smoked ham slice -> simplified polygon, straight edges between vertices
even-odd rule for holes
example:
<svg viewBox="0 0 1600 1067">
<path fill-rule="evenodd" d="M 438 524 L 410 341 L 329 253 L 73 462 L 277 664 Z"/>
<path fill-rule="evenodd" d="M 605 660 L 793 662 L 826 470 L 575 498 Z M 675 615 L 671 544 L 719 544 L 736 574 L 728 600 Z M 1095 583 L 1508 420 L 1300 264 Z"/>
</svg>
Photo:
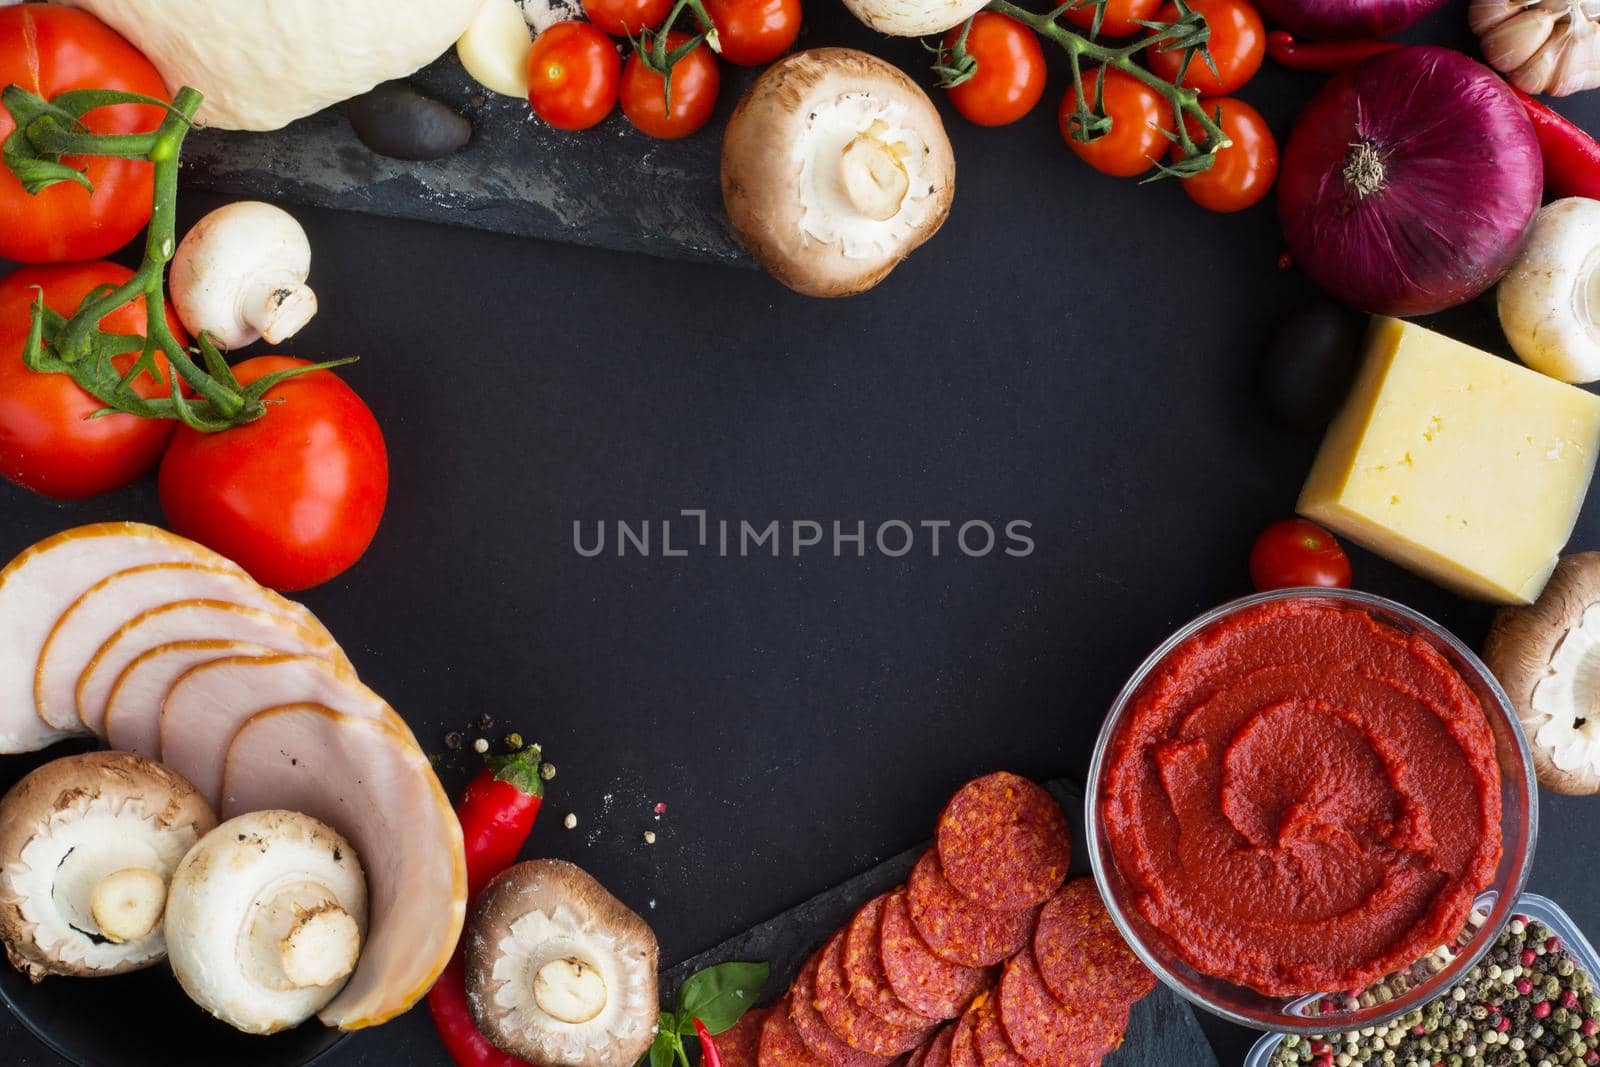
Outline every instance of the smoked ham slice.
<svg viewBox="0 0 1600 1067">
<path fill-rule="evenodd" d="M 161 712 L 166 695 L 176 681 L 194 667 L 223 658 L 273 655 L 276 651 L 266 646 L 239 641 L 213 639 L 176 642 L 155 647 L 137 657 L 122 673 L 115 683 L 108 698 L 102 727 L 107 744 L 114 750 L 130 751 L 159 761 Z"/>
<path fill-rule="evenodd" d="M 428 761 L 409 736 L 397 730 L 385 719 L 342 715 L 323 706 L 301 705 L 262 711 L 240 727 L 226 753 L 221 817 L 226 818 L 255 810 L 282 808 L 304 812 L 334 827 L 354 845 L 368 877 L 369 931 L 357 968 L 339 995 L 318 1014 L 325 1024 L 349 1030 L 378 1025 L 407 1010 L 424 995 L 447 964 L 464 924 L 466 888 L 462 832 Z"/>
<path fill-rule="evenodd" d="M 80 725 L 64 731 L 48 725 L 35 709 L 34 684 L 40 653 L 58 618 L 85 592 L 107 576 L 132 567 L 161 562 L 185 562 L 221 568 L 238 568 L 204 547 L 151 526 L 134 523 L 103 523 L 67 530 L 27 549 L 0 572 L 0 752 L 11 753 L 39 750 L 58 740 L 84 731 Z"/>
<path fill-rule="evenodd" d="M 234 735 L 246 721 L 261 711 L 286 705 L 315 704 L 344 715 L 382 721 L 397 735 L 416 747 L 407 726 L 385 702 L 351 675 L 319 657 L 300 655 L 222 658 L 193 668 L 175 682 L 166 696 L 160 718 L 161 761 L 186 778 L 215 805 L 219 802 L 225 754 Z"/>
<path fill-rule="evenodd" d="M 281 653 L 318 655 L 332 660 L 338 653 L 332 641 L 323 633 L 307 628 L 285 616 L 218 600 L 178 601 L 146 612 L 130 620 L 98 650 L 78 680 L 76 699 L 81 719 L 88 728 L 98 734 L 102 733 L 107 701 L 119 677 L 144 651 L 178 641 L 221 639 L 244 641 L 265 646 Z"/>
<path fill-rule="evenodd" d="M 56 621 L 41 651 L 35 677 L 35 698 L 38 714 L 53 728 L 69 732 L 85 728 L 77 709 L 76 690 L 78 679 L 103 644 L 128 621 L 146 611 L 176 601 L 205 599 L 225 601 L 285 616 L 309 630 L 320 632 L 333 639 L 309 611 L 262 587 L 235 567 L 172 563 L 157 563 L 127 569 L 106 577 L 82 594 Z"/>
</svg>

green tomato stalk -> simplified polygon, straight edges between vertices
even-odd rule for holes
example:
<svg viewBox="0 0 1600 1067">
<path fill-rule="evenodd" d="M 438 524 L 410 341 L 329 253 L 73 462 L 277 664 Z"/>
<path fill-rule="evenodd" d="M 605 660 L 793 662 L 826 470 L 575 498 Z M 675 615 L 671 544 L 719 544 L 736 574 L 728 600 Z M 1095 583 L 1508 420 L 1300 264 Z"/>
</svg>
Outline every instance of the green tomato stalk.
<svg viewBox="0 0 1600 1067">
<path fill-rule="evenodd" d="M 86 175 L 63 161 L 63 157 L 99 156 L 150 162 L 154 170 L 154 196 L 142 262 L 133 276 L 119 286 L 100 286 L 89 292 L 69 319 L 46 307 L 41 291 L 34 304 L 22 362 L 34 373 L 63 373 L 106 406 L 96 417 L 118 411 L 144 418 L 175 419 L 200 432 L 216 432 L 254 421 L 267 413 L 265 393 L 288 378 L 350 362 L 346 359 L 267 375 L 246 387 L 240 385 L 215 344 L 203 333 L 196 342 L 203 369 L 173 335 L 166 316 L 165 271 L 176 249 L 176 204 L 180 150 L 203 98 L 199 92 L 185 86 L 170 103 L 142 95 L 108 90 L 73 90 L 48 101 L 13 84 L 0 91 L 0 102 L 15 121 L 15 130 L 6 138 L 0 157 L 30 195 L 69 180 L 94 191 Z M 162 124 L 151 133 L 107 135 L 92 133 L 81 121 L 91 110 L 123 104 L 143 104 L 165 109 Z M 104 315 L 140 297 L 146 305 L 146 337 L 107 333 L 98 326 Z M 196 395 L 190 399 L 174 380 L 167 396 L 145 399 L 131 388 L 142 374 L 165 386 L 157 360 L 158 352 Z M 125 373 L 115 369 L 114 358 L 136 351 L 140 354 Z"/>
<path fill-rule="evenodd" d="M 1083 62 L 1123 71 L 1158 92 L 1172 107 L 1176 132 L 1166 135 L 1178 146 L 1180 159 L 1170 164 L 1155 159 L 1156 177 L 1191 177 L 1210 169 L 1217 153 L 1232 143 L 1220 125 L 1220 114 L 1208 113 L 1197 91 L 1182 84 L 1192 63 L 1198 58 L 1215 72 L 1215 66 L 1207 48 L 1210 33 L 1203 14 L 1189 7 L 1185 0 L 1175 0 L 1178 17 L 1170 22 L 1141 22 L 1154 32 L 1116 47 L 1097 40 L 1108 0 L 1068 0 L 1045 14 L 1029 11 L 1008 0 L 991 0 L 986 9 L 1011 17 L 1062 48 L 1068 56 L 1077 104 L 1068 126 L 1071 137 L 1088 144 L 1110 133 L 1114 121 L 1104 108 L 1104 75 L 1095 77 L 1095 92 L 1086 93 Z M 971 23 L 970 18 L 950 46 L 940 48 L 934 69 L 943 88 L 951 88 L 973 77 L 977 70 L 977 60 L 964 48 Z M 1136 61 L 1140 52 L 1153 47 L 1183 53 L 1177 77 L 1170 83 Z M 1093 4 L 1094 18 L 1087 36 L 1061 24 L 1061 15 Z M 1188 131 L 1191 118 L 1204 133 L 1198 141 Z"/>
</svg>

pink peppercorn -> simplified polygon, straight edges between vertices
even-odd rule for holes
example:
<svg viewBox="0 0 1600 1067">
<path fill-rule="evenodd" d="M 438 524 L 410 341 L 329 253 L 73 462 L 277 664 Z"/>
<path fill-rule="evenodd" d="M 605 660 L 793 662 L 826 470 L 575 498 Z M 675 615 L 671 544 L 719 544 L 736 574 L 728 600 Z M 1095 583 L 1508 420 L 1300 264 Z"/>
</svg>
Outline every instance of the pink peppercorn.
<svg viewBox="0 0 1600 1067">
<path fill-rule="evenodd" d="M 1561 948 L 1561 943 L 1558 937 L 1552 936 L 1545 941 L 1545 948 L 1547 953 L 1553 953 L 1558 952 Z"/>
<path fill-rule="evenodd" d="M 1536 1018 L 1543 1019 L 1549 1016 L 1551 1009 L 1550 1001 L 1540 1001 L 1532 1008 L 1532 1013 Z"/>
<path fill-rule="evenodd" d="M 1508 1017 L 1501 1016 L 1496 1023 L 1496 1029 L 1503 1033 L 1509 1031 L 1511 1025 L 1511 1021 Z"/>
<path fill-rule="evenodd" d="M 1583 1022 L 1581 1028 L 1584 1036 L 1593 1036 L 1600 1027 L 1594 1018 L 1586 1018 Z"/>
<path fill-rule="evenodd" d="M 1522 996 L 1526 996 L 1530 994 L 1532 989 L 1532 984 L 1530 980 L 1526 979 L 1519 979 L 1515 984 L 1515 988 L 1518 994 Z"/>
<path fill-rule="evenodd" d="M 1571 989 L 1563 991 L 1561 998 L 1561 1003 L 1563 1007 L 1570 1009 L 1576 1008 L 1578 1004 L 1578 998 L 1575 992 Z"/>
<path fill-rule="evenodd" d="M 1311 1051 L 1314 1055 L 1331 1054 L 1331 1043 L 1324 1041 L 1315 1041 L 1311 1043 Z"/>
<path fill-rule="evenodd" d="M 1412 1033 L 1417 1036 L 1424 1036 L 1427 1032 L 1425 1027 L 1421 1024 L 1417 1024 L 1412 1029 Z"/>
<path fill-rule="evenodd" d="M 1333 1067 L 1333 1058 L 1330 1052 L 1323 1055 L 1312 1061 L 1315 1067 Z"/>
<path fill-rule="evenodd" d="M 1585 1063 L 1591 1065 L 1600 1064 L 1600 1053 L 1595 1050 L 1589 1050 L 1584 1057 Z"/>
<path fill-rule="evenodd" d="M 1521 963 L 1523 967 L 1532 967 L 1536 962 L 1538 957 L 1536 952 L 1532 949 L 1525 949 L 1521 954 Z"/>
</svg>

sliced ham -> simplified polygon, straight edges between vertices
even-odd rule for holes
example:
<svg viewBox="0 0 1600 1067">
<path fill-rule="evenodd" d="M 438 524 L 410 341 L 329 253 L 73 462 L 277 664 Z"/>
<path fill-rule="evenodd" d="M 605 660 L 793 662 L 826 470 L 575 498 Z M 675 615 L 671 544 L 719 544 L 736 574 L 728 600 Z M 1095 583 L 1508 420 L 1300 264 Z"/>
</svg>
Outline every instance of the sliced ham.
<svg viewBox="0 0 1600 1067">
<path fill-rule="evenodd" d="M 410 739 L 383 719 L 343 715 L 321 706 L 303 705 L 266 710 L 247 721 L 235 735 L 225 760 L 222 818 L 262 809 L 284 808 L 304 812 L 331 825 L 353 843 L 367 874 L 370 929 L 356 970 L 338 996 L 318 1014 L 324 1023 L 349 1030 L 378 1025 L 407 1010 L 423 996 L 447 964 L 461 931 L 465 913 L 465 869 L 461 829 L 428 760 Z"/>
<path fill-rule="evenodd" d="M 280 653 L 315 655 L 332 660 L 337 656 L 337 648 L 324 632 L 311 630 L 286 616 L 213 599 L 174 602 L 145 612 L 128 621 L 98 650 L 78 680 L 76 697 L 81 719 L 90 730 L 102 734 L 107 701 L 119 677 L 143 653 L 155 647 L 181 641 L 220 639 L 244 641 L 265 646 Z"/>
<path fill-rule="evenodd" d="M 160 725 L 163 702 L 174 683 L 192 668 L 223 658 L 274 655 L 275 650 L 266 646 L 240 641 L 212 639 L 176 642 L 155 647 L 137 657 L 116 680 L 108 697 L 102 726 L 107 743 L 112 749 L 137 753 L 156 760 L 160 760 Z"/>
<path fill-rule="evenodd" d="M 85 592 L 107 576 L 132 567 L 161 562 L 184 562 L 223 568 L 235 566 L 208 549 L 154 527 L 133 523 L 104 523 L 67 530 L 28 548 L 0 572 L 0 752 L 11 753 L 37 750 L 84 729 L 80 726 L 60 730 L 46 723 L 35 709 L 34 683 L 40 652 L 57 619 Z"/>
<path fill-rule="evenodd" d="M 57 619 L 41 650 L 35 678 L 36 710 L 49 726 L 68 732 L 86 728 L 78 713 L 75 690 L 79 677 L 103 644 L 131 619 L 148 610 L 177 601 L 205 599 L 225 601 L 285 616 L 308 629 L 332 638 L 308 610 L 257 584 L 252 578 L 232 566 L 205 566 L 187 563 L 156 563 L 128 569 L 108 576 L 86 591 Z"/>
<path fill-rule="evenodd" d="M 219 803 L 225 754 L 234 735 L 247 720 L 261 711 L 286 705 L 315 704 L 344 715 L 381 721 L 415 746 L 408 728 L 384 701 L 348 673 L 315 655 L 222 658 L 193 668 L 177 680 L 166 695 L 160 718 L 161 761 L 188 779 L 213 804 Z"/>
</svg>

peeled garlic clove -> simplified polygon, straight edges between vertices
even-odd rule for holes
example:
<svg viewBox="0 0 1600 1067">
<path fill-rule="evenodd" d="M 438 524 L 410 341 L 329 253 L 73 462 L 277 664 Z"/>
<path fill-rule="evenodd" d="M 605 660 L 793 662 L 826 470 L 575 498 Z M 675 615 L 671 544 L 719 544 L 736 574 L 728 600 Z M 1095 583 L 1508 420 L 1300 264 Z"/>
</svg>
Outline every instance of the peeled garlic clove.
<svg viewBox="0 0 1600 1067">
<path fill-rule="evenodd" d="M 516 0 L 487 0 L 456 44 L 457 55 L 470 76 L 491 91 L 509 96 L 527 98 L 529 91 L 527 64 L 533 38 Z"/>
<path fill-rule="evenodd" d="M 1482 34 L 1480 42 L 1485 57 L 1491 66 L 1500 71 L 1514 71 L 1526 64 L 1550 41 L 1558 15 L 1548 10 L 1536 8 L 1522 12 L 1500 23 Z"/>
</svg>

